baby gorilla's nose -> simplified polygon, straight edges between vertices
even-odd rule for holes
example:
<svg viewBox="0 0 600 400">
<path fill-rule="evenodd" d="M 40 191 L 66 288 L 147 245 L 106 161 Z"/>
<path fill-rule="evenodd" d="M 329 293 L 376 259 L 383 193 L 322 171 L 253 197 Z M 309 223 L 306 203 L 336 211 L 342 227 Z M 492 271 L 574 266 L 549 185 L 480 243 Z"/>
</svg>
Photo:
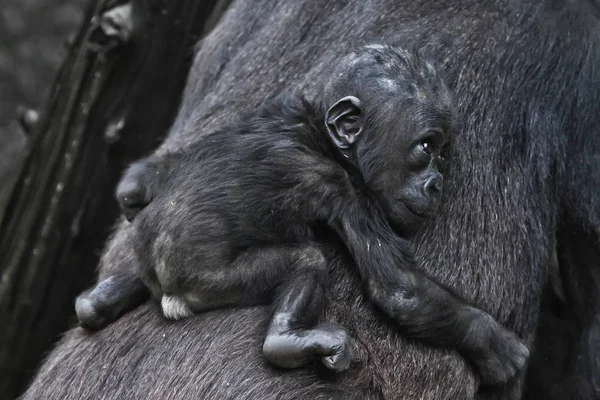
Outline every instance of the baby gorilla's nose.
<svg viewBox="0 0 600 400">
<path fill-rule="evenodd" d="M 437 174 L 432 176 L 427 179 L 424 186 L 424 190 L 427 195 L 437 199 L 441 194 L 443 186 L 443 177 L 439 174 Z"/>
</svg>

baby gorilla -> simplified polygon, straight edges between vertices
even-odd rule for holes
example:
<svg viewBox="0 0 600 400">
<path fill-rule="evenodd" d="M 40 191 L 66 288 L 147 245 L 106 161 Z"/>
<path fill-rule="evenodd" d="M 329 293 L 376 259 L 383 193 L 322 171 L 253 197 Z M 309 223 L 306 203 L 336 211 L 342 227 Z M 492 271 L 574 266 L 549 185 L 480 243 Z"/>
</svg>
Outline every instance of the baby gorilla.
<svg viewBox="0 0 600 400">
<path fill-rule="evenodd" d="M 150 158 L 132 165 L 122 181 L 117 194 L 126 215 L 133 220 L 133 245 L 139 260 L 138 275 L 160 302 L 165 316 L 175 319 L 216 308 L 274 302 L 274 312 L 263 347 L 264 356 L 272 363 L 285 368 L 301 367 L 317 357 L 330 369 L 340 371 L 349 367 L 350 355 L 346 331 L 333 323 L 317 323 L 324 304 L 328 270 L 316 233 L 319 226 L 328 225 L 341 237 L 353 257 L 370 299 L 412 337 L 434 344 L 457 347 L 478 369 L 485 383 L 497 383 L 509 379 L 525 363 L 529 351 L 518 339 L 487 314 L 438 285 L 415 268 L 408 237 L 438 208 L 444 180 L 440 172 L 444 149 L 451 139 L 452 115 L 449 91 L 435 69 L 417 55 L 392 46 L 370 45 L 346 57 L 335 68 L 315 101 L 293 94 L 284 95 L 235 127 L 208 134 L 195 147 L 161 158 Z M 136 277 L 123 275 L 78 298 L 77 309 L 81 322 L 90 326 L 106 324 L 127 307 L 117 304 L 125 299 Z"/>
</svg>

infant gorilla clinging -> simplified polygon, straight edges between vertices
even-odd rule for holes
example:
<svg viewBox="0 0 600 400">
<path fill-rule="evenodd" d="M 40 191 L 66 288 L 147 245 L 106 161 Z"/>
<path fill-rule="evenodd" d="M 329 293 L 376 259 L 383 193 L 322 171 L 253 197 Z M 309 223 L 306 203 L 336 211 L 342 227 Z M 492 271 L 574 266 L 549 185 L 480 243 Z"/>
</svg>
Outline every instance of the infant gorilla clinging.
<svg viewBox="0 0 600 400">
<path fill-rule="evenodd" d="M 527 361 L 528 349 L 489 315 L 430 280 L 415 268 L 408 236 L 419 228 L 427 217 L 438 209 L 444 180 L 439 170 L 444 149 L 451 139 L 452 119 L 450 93 L 436 70 L 418 55 L 393 46 L 370 45 L 348 55 L 334 67 L 316 100 L 307 101 L 300 95 L 286 94 L 234 127 L 209 134 L 193 147 L 166 157 L 150 157 L 131 166 L 116 192 L 126 215 L 133 219 L 133 243 L 139 260 L 138 275 L 160 302 L 165 316 L 176 319 L 219 307 L 258 304 L 273 300 L 274 312 L 263 347 L 264 356 L 274 364 L 287 368 L 301 367 L 318 356 L 327 368 L 338 371 L 349 368 L 350 356 L 347 336 L 341 327 L 331 323 L 317 323 L 323 307 L 328 268 L 315 233 L 318 224 L 326 224 L 337 232 L 353 257 L 369 298 L 411 336 L 434 345 L 455 346 L 477 367 L 485 383 L 497 383 L 509 379 Z M 94 290 L 78 299 L 78 314 L 84 325 L 103 313 L 110 301 L 96 302 Z M 120 289 L 107 287 L 102 296 Z"/>
</svg>

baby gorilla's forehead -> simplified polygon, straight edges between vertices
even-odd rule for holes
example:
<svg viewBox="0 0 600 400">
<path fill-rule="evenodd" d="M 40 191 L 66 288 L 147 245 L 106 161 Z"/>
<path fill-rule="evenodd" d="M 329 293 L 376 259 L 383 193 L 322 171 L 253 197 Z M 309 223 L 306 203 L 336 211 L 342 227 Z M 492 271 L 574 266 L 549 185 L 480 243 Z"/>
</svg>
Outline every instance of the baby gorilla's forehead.
<svg viewBox="0 0 600 400">
<path fill-rule="evenodd" d="M 380 98 L 400 96 L 404 98 L 409 98 L 421 103 L 436 104 L 436 108 L 442 109 L 450 106 L 450 96 L 442 78 L 434 66 L 416 52 L 410 51 L 400 47 L 381 44 L 372 44 L 363 47 L 347 55 L 338 63 L 333 72 L 328 88 L 332 94 L 341 94 L 340 91 L 353 92 L 358 95 L 374 95 Z"/>
</svg>

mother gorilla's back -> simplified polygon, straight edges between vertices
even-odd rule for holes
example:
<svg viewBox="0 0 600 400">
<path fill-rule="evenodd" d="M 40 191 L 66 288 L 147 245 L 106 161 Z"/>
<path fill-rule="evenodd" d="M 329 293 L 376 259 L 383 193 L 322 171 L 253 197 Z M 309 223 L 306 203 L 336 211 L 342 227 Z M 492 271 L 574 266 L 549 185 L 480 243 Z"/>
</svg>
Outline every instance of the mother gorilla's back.
<svg viewBox="0 0 600 400">
<path fill-rule="evenodd" d="M 583 96 L 596 105 L 600 94 L 585 88 L 581 77 L 598 61 L 599 48 L 594 20 L 585 13 L 548 10 L 543 2 L 523 0 L 509 7 L 476 0 L 432 2 L 427 0 L 389 1 L 266 0 L 253 2 L 237 0 L 211 34 L 201 44 L 188 82 L 182 108 L 169 136 L 158 152 L 185 146 L 205 132 L 225 124 L 290 85 L 309 85 L 320 63 L 335 62 L 335 54 L 343 52 L 343 47 L 360 39 L 398 38 L 417 45 L 444 62 L 461 112 L 462 126 L 440 216 L 419 239 L 419 253 L 424 270 L 479 304 L 512 329 L 532 339 L 546 268 L 555 245 L 556 220 L 561 210 L 554 192 L 557 178 L 545 174 L 549 167 L 563 161 L 553 144 L 563 133 L 561 124 L 553 125 L 533 116 L 547 116 L 562 122 L 583 117 L 571 108 L 559 111 L 552 102 L 553 90 L 564 94 L 565 99 Z M 338 320 L 352 335 L 358 360 L 352 371 L 337 377 L 324 376 L 324 371 L 310 368 L 284 372 L 270 368 L 259 353 L 268 317 L 266 308 L 221 310 L 176 323 L 164 322 L 154 305 L 146 304 L 105 329 L 90 335 L 80 329 L 71 330 L 49 356 L 24 398 L 121 398 L 161 399 L 170 398 L 228 399 L 374 399 L 378 398 L 439 399 L 473 398 L 477 379 L 455 352 L 429 348 L 404 339 L 382 323 L 362 297 L 349 261 L 331 254 L 333 276 L 327 320 Z M 129 256 L 126 245 L 127 227 L 123 224 L 104 255 L 102 275 Z M 481 394 L 480 398 L 517 398 L 522 385 L 518 382 Z M 555 26 L 578 37 L 587 47 L 561 44 Z M 533 143 L 549 144 L 533 163 L 528 157 Z"/>
</svg>

